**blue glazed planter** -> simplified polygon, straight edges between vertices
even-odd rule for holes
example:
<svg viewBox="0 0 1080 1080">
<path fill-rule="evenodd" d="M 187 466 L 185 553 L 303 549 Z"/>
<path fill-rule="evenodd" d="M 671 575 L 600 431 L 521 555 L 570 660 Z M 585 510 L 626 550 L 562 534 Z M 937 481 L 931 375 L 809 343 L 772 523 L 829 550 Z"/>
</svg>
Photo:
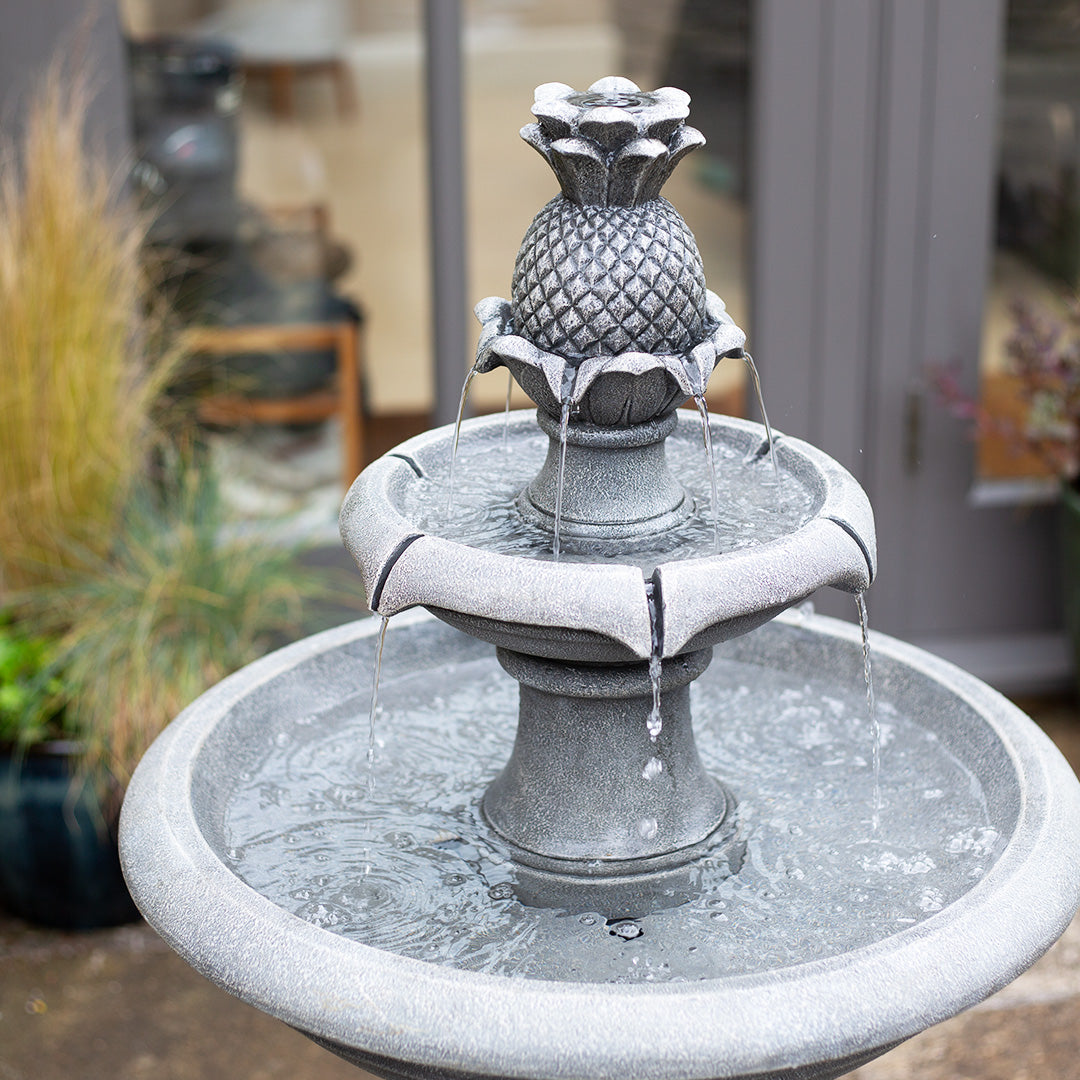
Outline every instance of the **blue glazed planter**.
<svg viewBox="0 0 1080 1080">
<path fill-rule="evenodd" d="M 138 917 L 120 872 L 114 823 L 106 820 L 95 787 L 75 776 L 76 744 L 60 741 L 41 744 L 20 752 L 0 746 L 0 906 L 26 921 L 67 929 L 89 929 L 120 924 Z"/>
</svg>

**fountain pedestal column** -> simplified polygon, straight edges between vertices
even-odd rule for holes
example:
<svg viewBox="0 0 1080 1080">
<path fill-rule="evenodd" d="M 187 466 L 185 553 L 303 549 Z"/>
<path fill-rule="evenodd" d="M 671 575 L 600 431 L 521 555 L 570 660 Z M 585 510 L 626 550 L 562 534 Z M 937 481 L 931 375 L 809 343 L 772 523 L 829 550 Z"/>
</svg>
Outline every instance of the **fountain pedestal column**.
<svg viewBox="0 0 1080 1080">
<path fill-rule="evenodd" d="M 520 495 L 517 505 L 525 519 L 553 533 L 557 506 L 560 510 L 560 532 L 570 550 L 595 550 L 611 553 L 667 531 L 686 520 L 693 513 L 693 499 L 668 468 L 664 442 L 679 423 L 676 414 L 626 427 L 605 427 L 574 421 L 569 422 L 563 435 L 559 421 L 538 408 L 536 421 L 550 440 L 544 467 Z"/>
<path fill-rule="evenodd" d="M 661 725 L 654 741 L 650 732 L 653 692 L 648 663 L 603 666 L 544 660 L 499 648 L 498 662 L 521 685 L 518 733 L 510 760 L 489 788 L 482 803 L 485 815 L 494 829 L 515 846 L 515 861 L 546 871 L 591 877 L 647 873 L 683 864 L 697 856 L 714 841 L 734 805 L 731 796 L 705 770 L 695 744 L 690 715 L 689 684 L 709 666 L 712 649 L 699 650 L 664 661 L 659 682 Z"/>
</svg>

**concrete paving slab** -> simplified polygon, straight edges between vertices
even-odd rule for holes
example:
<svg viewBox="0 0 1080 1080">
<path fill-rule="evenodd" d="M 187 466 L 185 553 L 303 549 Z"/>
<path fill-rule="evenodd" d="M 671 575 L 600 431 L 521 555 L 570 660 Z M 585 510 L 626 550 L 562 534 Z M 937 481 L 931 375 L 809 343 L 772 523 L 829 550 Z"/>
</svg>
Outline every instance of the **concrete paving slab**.
<svg viewBox="0 0 1080 1080">
<path fill-rule="evenodd" d="M 191 969 L 145 924 L 83 934 L 67 934 L 33 928 L 12 919 L 0 918 L 0 1080 L 276 1080 L 363 1080 L 365 1074 L 329 1054 L 292 1029 L 225 993 Z"/>
</svg>

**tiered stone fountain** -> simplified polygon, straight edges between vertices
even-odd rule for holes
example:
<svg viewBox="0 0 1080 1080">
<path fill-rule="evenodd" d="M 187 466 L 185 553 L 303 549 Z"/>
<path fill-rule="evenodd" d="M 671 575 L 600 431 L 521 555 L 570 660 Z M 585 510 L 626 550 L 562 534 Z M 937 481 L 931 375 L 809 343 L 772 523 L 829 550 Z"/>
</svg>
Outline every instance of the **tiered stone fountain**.
<svg viewBox="0 0 1080 1080">
<path fill-rule="evenodd" d="M 187 710 L 155 744 L 134 777 L 123 812 L 121 848 L 132 893 L 149 920 L 199 971 L 381 1077 L 649 1078 L 834 1077 L 989 994 L 1024 969 L 1061 933 L 1080 901 L 1080 786 L 1050 743 L 1009 703 L 961 671 L 896 641 L 874 636 L 878 720 L 864 696 L 864 643 L 856 629 L 793 608 L 825 584 L 861 594 L 876 573 L 871 509 L 853 477 L 813 447 L 737 419 L 679 414 L 678 404 L 702 396 L 715 363 L 743 358 L 744 336 L 705 285 L 694 239 L 659 189 L 680 157 L 703 140 L 686 122 L 687 95 L 606 78 L 582 94 L 558 83 L 540 87 L 525 137 L 550 163 L 563 191 L 538 213 L 517 257 L 511 301 L 484 300 L 477 371 L 507 366 L 539 411 L 475 420 L 412 439 L 370 466 L 353 485 L 342 512 L 342 532 L 379 615 L 428 608 L 393 620 L 382 668 L 382 714 L 365 723 L 382 636 L 374 619 L 301 641 L 226 680 Z"/>
</svg>

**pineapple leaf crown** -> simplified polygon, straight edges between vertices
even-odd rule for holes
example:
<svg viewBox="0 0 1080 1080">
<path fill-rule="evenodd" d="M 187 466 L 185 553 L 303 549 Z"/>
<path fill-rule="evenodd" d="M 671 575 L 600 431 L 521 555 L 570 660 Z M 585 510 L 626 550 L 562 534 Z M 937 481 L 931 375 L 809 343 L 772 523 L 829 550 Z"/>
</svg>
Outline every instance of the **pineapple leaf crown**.
<svg viewBox="0 0 1080 1080">
<path fill-rule="evenodd" d="M 689 114 L 689 94 L 670 86 L 644 93 L 637 85 L 625 78 L 607 77 L 592 84 L 586 92 L 579 92 L 564 83 L 546 83 L 536 88 L 532 112 L 539 121 L 522 127 L 521 137 L 542 155 L 555 173 L 565 198 L 579 205 L 635 207 L 656 198 L 681 157 L 706 141 L 699 131 L 683 123 Z"/>
</svg>

